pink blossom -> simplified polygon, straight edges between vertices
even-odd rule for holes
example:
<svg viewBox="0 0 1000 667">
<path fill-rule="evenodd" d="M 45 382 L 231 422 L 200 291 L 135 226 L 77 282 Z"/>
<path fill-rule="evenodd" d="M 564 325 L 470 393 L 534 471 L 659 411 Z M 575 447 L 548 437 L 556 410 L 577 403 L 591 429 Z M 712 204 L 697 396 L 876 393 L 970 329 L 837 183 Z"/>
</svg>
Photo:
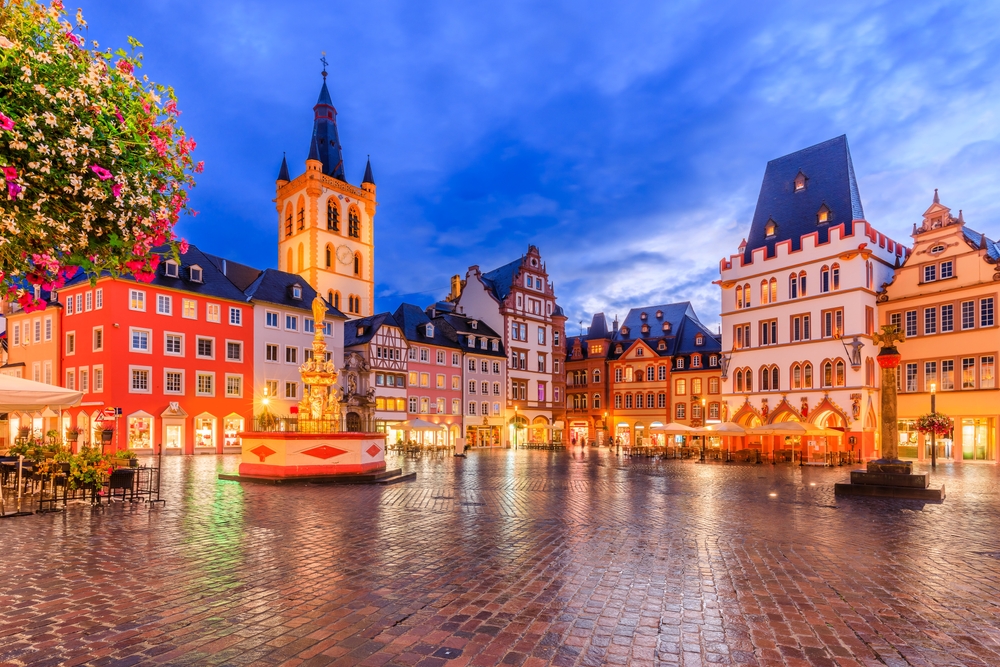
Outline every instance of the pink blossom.
<svg viewBox="0 0 1000 667">
<path fill-rule="evenodd" d="M 116 183 L 113 187 L 112 189 L 113 195 L 115 198 L 120 198 L 122 189 L 122 185 Z"/>
<path fill-rule="evenodd" d="M 116 107 L 114 114 L 121 125 L 125 126 L 125 122 L 124 118 L 120 112 L 120 110 Z"/>
<path fill-rule="evenodd" d="M 5 131 L 9 131 L 13 129 L 15 124 L 13 120 L 7 116 L 0 112 L 0 129 Z"/>
<path fill-rule="evenodd" d="M 98 165 L 91 165 L 90 168 L 102 181 L 110 179 L 112 176 L 111 172 Z"/>
<path fill-rule="evenodd" d="M 178 250 L 180 254 L 186 254 L 189 248 L 189 244 L 186 240 L 182 239 L 179 244 Z"/>
<path fill-rule="evenodd" d="M 12 166 L 6 166 L 2 168 L 2 169 L 5 180 L 10 181 L 17 180 L 18 176 L 16 168 Z"/>
<path fill-rule="evenodd" d="M 127 74 L 132 74 L 134 70 L 133 64 L 126 60 L 122 59 L 117 61 L 116 66 L 117 69 Z"/>
<path fill-rule="evenodd" d="M 17 184 L 13 182 L 8 181 L 8 192 L 10 200 L 16 199 L 20 192 L 22 192 L 23 188 Z"/>
<path fill-rule="evenodd" d="M 204 169 L 204 161 L 199 161 L 196 165 L 194 169 L 195 173 L 199 173 L 197 174 L 203 173 Z"/>
<path fill-rule="evenodd" d="M 82 41 L 75 34 L 71 32 L 66 32 L 66 38 L 71 42 L 78 47 L 82 45 Z"/>
</svg>

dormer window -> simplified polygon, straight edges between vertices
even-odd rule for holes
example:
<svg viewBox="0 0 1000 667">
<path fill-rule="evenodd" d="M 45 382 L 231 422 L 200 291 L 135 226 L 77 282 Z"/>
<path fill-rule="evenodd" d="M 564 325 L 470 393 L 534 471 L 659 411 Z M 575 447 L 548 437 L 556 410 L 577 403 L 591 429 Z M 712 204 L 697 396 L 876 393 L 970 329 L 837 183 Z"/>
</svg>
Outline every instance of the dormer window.
<svg viewBox="0 0 1000 667">
<path fill-rule="evenodd" d="M 360 337 L 364 335 L 365 328 L 362 324 L 357 327 L 357 336 Z"/>
<path fill-rule="evenodd" d="M 467 337 L 467 343 L 468 347 L 472 348 L 476 347 L 475 346 L 476 337 L 471 335 L 470 335 L 468 336 Z"/>
<path fill-rule="evenodd" d="M 658 350 L 662 351 L 666 350 L 666 342 L 661 340 L 658 345 Z"/>
<path fill-rule="evenodd" d="M 201 267 L 197 265 L 192 265 L 189 269 L 190 282 L 203 283 L 203 272 Z"/>
<path fill-rule="evenodd" d="M 425 336 L 429 338 L 433 338 L 434 334 L 434 325 L 429 323 L 425 325 Z"/>
<path fill-rule="evenodd" d="M 491 347 L 492 351 L 498 351 L 498 341 L 496 340 L 492 340 L 491 343 Z"/>
<path fill-rule="evenodd" d="M 480 341 L 480 349 L 486 350 L 488 341 L 486 338 L 481 338 Z"/>
<path fill-rule="evenodd" d="M 799 171 L 794 181 L 794 191 L 796 192 L 805 191 L 807 182 L 808 179 L 803 172 Z"/>
<path fill-rule="evenodd" d="M 662 326 L 662 330 L 665 332 L 670 332 L 671 328 L 671 326 L 669 322 L 664 322 Z"/>
<path fill-rule="evenodd" d="M 624 336 L 628 336 L 629 334 L 629 328 L 627 327 L 622 327 L 621 330 L 621 334 Z"/>
<path fill-rule="evenodd" d="M 683 369 L 685 365 L 684 362 L 684 358 L 677 358 L 676 361 L 676 368 L 679 369 Z"/>
<path fill-rule="evenodd" d="M 470 328 L 474 330 L 477 330 L 478 322 L 474 320 L 473 320 L 468 324 L 470 324 Z"/>
<path fill-rule="evenodd" d="M 646 312 L 642 312 L 640 316 L 640 318 L 642 321 L 646 321 L 648 317 Z"/>
<path fill-rule="evenodd" d="M 775 236 L 777 228 L 777 224 L 773 219 L 769 219 L 765 225 L 765 235 L 769 238 Z"/>
<path fill-rule="evenodd" d="M 621 354 L 623 350 L 622 345 L 618 344 L 620 345 L 616 345 L 615 352 L 617 354 Z"/>
<path fill-rule="evenodd" d="M 704 345 L 704 335 L 700 334 L 699 334 L 695 337 L 695 344 L 696 346 L 700 346 Z"/>
<path fill-rule="evenodd" d="M 302 289 L 300 285 L 296 284 L 291 287 L 291 297 L 297 300 L 301 300 L 302 296 Z"/>
<path fill-rule="evenodd" d="M 830 222 L 831 218 L 831 211 L 827 205 L 823 204 L 820 208 L 817 214 L 817 220 L 818 224 L 824 224 Z"/>
<path fill-rule="evenodd" d="M 650 330 L 650 328 L 648 324 L 643 324 L 641 328 L 642 333 L 644 334 L 648 334 Z"/>
<path fill-rule="evenodd" d="M 658 310 L 655 315 L 657 319 L 662 319 L 663 317 L 663 312 L 662 310 Z"/>
<path fill-rule="evenodd" d="M 179 275 L 179 267 L 177 263 L 172 260 L 168 260 L 164 266 L 164 274 L 168 277 L 177 278 Z"/>
</svg>

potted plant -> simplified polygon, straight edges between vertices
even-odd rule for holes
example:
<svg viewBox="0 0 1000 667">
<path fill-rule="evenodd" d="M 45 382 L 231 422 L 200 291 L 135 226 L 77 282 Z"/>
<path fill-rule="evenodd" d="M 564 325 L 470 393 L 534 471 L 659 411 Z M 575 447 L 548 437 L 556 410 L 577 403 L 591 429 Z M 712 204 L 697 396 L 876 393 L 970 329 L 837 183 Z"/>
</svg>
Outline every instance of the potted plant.
<svg viewBox="0 0 1000 667">
<path fill-rule="evenodd" d="M 114 434 L 114 427 L 110 425 L 99 424 L 96 430 L 102 443 L 109 443 L 112 441 Z"/>
<path fill-rule="evenodd" d="M 130 449 L 126 449 L 115 453 L 114 464 L 120 467 L 138 468 L 138 456 L 136 452 Z"/>
<path fill-rule="evenodd" d="M 65 435 L 67 442 L 73 443 L 77 442 L 81 433 L 81 429 L 74 426 L 70 426 L 65 430 Z"/>
</svg>

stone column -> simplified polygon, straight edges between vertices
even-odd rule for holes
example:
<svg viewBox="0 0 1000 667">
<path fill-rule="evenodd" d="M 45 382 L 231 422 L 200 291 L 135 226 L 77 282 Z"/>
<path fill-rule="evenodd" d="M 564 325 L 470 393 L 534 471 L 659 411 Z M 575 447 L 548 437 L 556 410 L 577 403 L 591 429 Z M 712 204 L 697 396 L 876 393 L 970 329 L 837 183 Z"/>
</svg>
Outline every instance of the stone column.
<svg viewBox="0 0 1000 667">
<path fill-rule="evenodd" d="M 881 413 L 881 421 L 880 432 L 882 449 L 880 459 L 888 461 L 898 461 L 898 435 L 897 402 L 896 368 L 882 367 Z"/>
</svg>

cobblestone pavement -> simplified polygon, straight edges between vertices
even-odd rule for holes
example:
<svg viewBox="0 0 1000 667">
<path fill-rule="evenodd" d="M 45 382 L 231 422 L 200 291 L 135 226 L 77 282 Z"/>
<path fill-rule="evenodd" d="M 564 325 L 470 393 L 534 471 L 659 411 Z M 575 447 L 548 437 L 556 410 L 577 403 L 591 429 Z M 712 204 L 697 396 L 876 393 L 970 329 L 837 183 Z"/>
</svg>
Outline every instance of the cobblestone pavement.
<svg viewBox="0 0 1000 667">
<path fill-rule="evenodd" d="M 152 511 L 115 507 L 101 513 L 76 506 L 65 513 L 0 520 L 0 665 L 525 665 L 1000 665 L 1000 473 L 994 466 L 942 466 L 933 478 L 949 490 L 945 503 L 833 497 L 833 483 L 846 478 L 849 470 L 717 463 L 621 461 L 602 449 L 568 453 L 495 451 L 401 463 L 419 473 L 416 482 L 385 487 L 267 487 L 217 481 L 217 472 L 236 470 L 237 457 L 170 458 L 165 465 L 166 506 Z"/>
</svg>

